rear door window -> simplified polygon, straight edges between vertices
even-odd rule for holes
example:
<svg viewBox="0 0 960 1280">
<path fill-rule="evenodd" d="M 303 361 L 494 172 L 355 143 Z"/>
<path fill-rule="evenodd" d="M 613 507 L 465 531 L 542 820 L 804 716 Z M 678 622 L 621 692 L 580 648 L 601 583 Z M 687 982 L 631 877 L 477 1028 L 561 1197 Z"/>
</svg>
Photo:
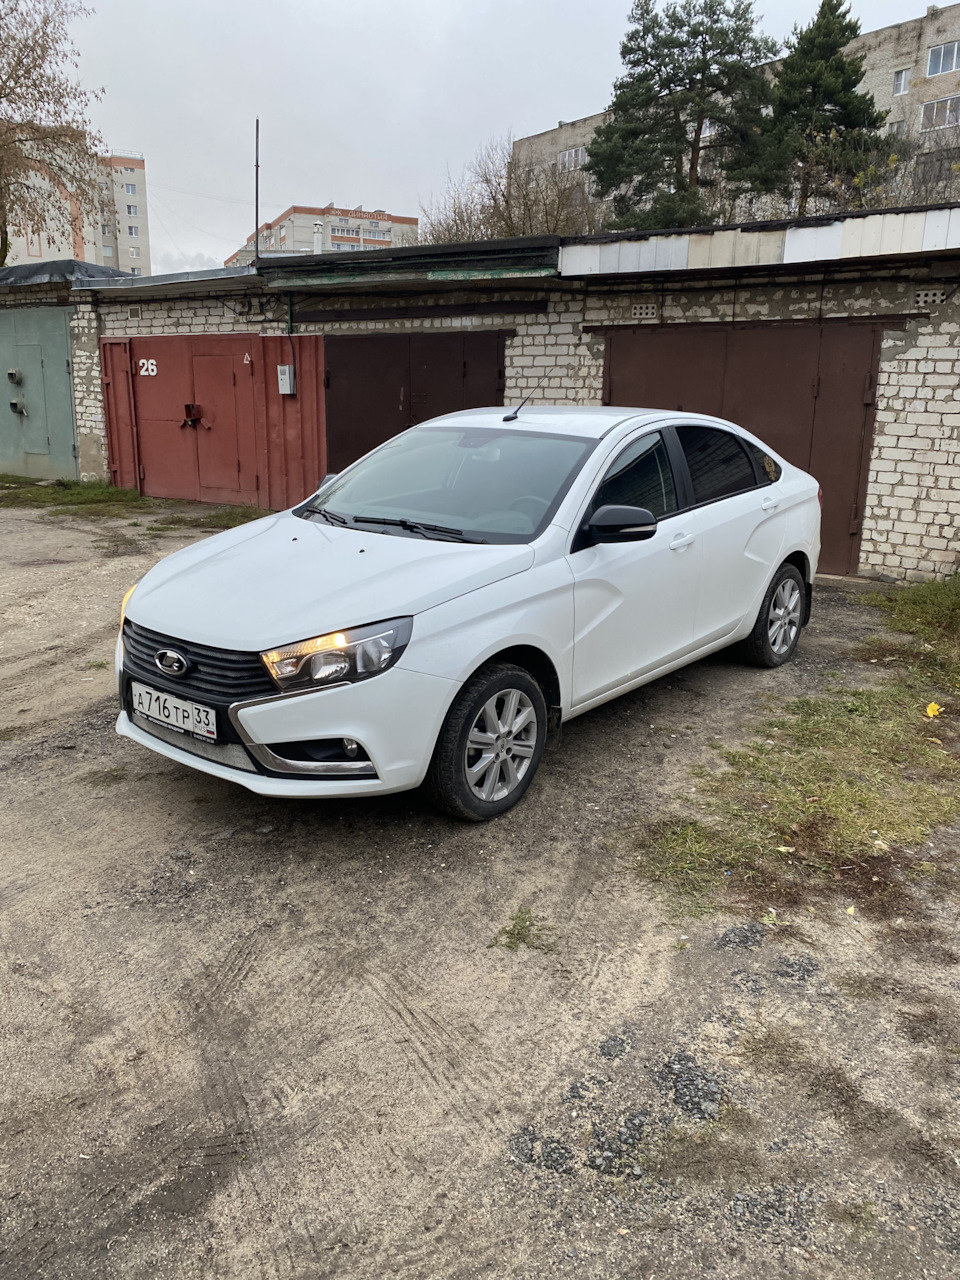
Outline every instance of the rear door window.
<svg viewBox="0 0 960 1280">
<path fill-rule="evenodd" d="M 739 439 L 730 433 L 716 428 L 690 424 L 677 426 L 676 430 L 688 467 L 693 487 L 695 505 L 710 502 L 758 487 L 753 464 Z"/>
<path fill-rule="evenodd" d="M 658 431 L 643 436 L 629 444 L 609 467 L 595 494 L 590 511 L 591 515 L 604 505 L 623 505 L 647 509 L 658 519 L 678 511 L 678 503 L 676 486 L 663 438 Z"/>
</svg>

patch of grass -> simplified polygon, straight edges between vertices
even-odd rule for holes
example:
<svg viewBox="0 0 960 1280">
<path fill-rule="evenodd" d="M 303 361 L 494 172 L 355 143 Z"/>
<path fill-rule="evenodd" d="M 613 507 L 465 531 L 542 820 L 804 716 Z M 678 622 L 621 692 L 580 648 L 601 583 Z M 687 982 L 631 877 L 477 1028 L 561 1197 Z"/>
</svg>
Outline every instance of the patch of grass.
<svg viewBox="0 0 960 1280">
<path fill-rule="evenodd" d="M 0 742 L 6 742 L 11 741 L 20 736 L 21 730 L 19 726 L 9 726 L 0 728 Z"/>
<path fill-rule="evenodd" d="M 134 490 L 124 489 L 94 481 L 78 481 L 58 480 L 51 484 L 42 484 L 29 480 L 24 480 L 8 489 L 0 488 L 0 507 L 55 507 L 66 506 L 85 509 L 106 506 L 121 506 L 125 513 L 128 508 L 150 503 L 154 500 L 144 498 Z"/>
<path fill-rule="evenodd" d="M 501 946 L 515 952 L 521 946 L 545 952 L 555 952 L 559 944 L 555 941 L 553 929 L 536 919 L 529 907 L 522 905 L 510 918 L 510 923 L 500 929 L 488 945 L 488 949 Z"/>
<path fill-rule="evenodd" d="M 224 506 L 201 513 L 191 514 L 171 514 L 158 517 L 151 529 L 174 528 L 178 527 L 221 530 L 232 528 L 263 517 L 271 513 L 254 506 Z"/>
<path fill-rule="evenodd" d="M 652 825 L 635 833 L 638 872 L 670 888 L 689 912 L 706 910 L 716 892 L 726 885 L 768 907 L 770 901 L 796 903 L 814 893 L 841 895 L 875 917 L 912 914 L 917 901 L 910 882 L 939 882 L 952 873 L 908 852 L 934 828 L 960 815 L 960 706 L 949 694 L 960 685 L 960 579 L 909 587 L 884 600 L 898 626 L 915 625 L 920 638 L 906 661 L 899 641 L 890 675 L 877 688 L 841 689 L 787 703 L 783 715 L 759 727 L 759 740 L 739 749 L 720 751 L 727 768 L 718 774 L 701 773 L 694 815 Z M 942 714 L 927 716 L 930 702 L 941 708 Z"/>
<path fill-rule="evenodd" d="M 79 780 L 92 786 L 114 785 L 127 779 L 127 770 L 125 766 L 114 766 L 109 768 L 91 770 L 81 775 Z"/>
<path fill-rule="evenodd" d="M 84 669 L 91 670 L 98 670 L 107 669 L 110 665 L 109 660 L 88 660 L 84 665 Z"/>
<path fill-rule="evenodd" d="M 118 519 L 131 517 L 146 512 L 162 513 L 153 517 L 156 523 L 147 527 L 149 532 L 177 527 L 220 530 L 234 527 L 269 514 L 260 508 L 248 506 L 198 506 L 195 512 L 170 512 L 171 500 L 146 497 L 134 490 L 108 485 L 98 481 L 59 481 L 42 483 L 23 477 L 0 475 L 0 507 L 26 507 L 45 508 L 51 516 L 70 515 L 88 518 Z M 131 525 L 140 526 L 141 520 L 130 520 Z"/>
<path fill-rule="evenodd" d="M 854 1235 L 861 1236 L 871 1233 L 876 1230 L 877 1216 L 875 1209 L 870 1201 L 842 1203 L 838 1202 L 829 1203 L 826 1207 L 827 1216 L 837 1223 L 850 1227 Z"/>
</svg>

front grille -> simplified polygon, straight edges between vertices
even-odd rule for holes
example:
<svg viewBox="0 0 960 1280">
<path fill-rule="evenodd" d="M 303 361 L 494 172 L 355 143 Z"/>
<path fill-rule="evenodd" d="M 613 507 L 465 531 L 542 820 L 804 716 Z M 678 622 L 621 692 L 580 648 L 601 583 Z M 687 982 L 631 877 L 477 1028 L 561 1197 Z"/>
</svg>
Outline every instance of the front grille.
<svg viewBox="0 0 960 1280">
<path fill-rule="evenodd" d="M 126 619 L 123 626 L 124 670 L 126 674 L 151 686 L 184 696 L 189 693 L 222 706 L 238 701 L 275 695 L 279 692 L 256 653 L 215 648 L 154 632 Z M 164 648 L 174 649 L 189 661 L 188 671 L 182 676 L 174 678 L 160 671 L 154 661 L 156 652 Z"/>
</svg>

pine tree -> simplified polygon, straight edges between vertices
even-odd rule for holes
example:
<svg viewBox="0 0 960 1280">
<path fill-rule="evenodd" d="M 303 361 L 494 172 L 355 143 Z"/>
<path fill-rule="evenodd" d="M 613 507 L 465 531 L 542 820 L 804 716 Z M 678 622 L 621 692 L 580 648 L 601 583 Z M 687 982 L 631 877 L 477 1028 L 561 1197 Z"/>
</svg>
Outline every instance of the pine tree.
<svg viewBox="0 0 960 1280">
<path fill-rule="evenodd" d="M 805 28 L 795 28 L 777 75 L 774 93 L 774 106 L 768 129 L 771 145 L 783 158 L 786 185 L 795 188 L 798 216 L 805 216 L 811 199 L 823 195 L 835 202 L 837 187 L 854 180 L 864 151 L 875 145 L 886 113 L 877 109 L 873 95 L 856 91 L 864 76 L 863 57 L 847 56 L 843 48 L 860 33 L 860 23 L 850 15 L 849 4 L 842 0 L 821 0 L 816 18 Z"/>
<path fill-rule="evenodd" d="M 769 103 L 770 85 L 760 65 L 775 54 L 778 46 L 757 32 L 752 0 L 672 0 L 659 11 L 654 0 L 634 0 L 629 19 L 631 24 L 620 50 L 627 73 L 615 83 L 611 121 L 599 128 L 589 149 L 586 170 L 592 175 L 597 195 L 612 196 L 616 221 L 611 225 L 623 227 L 691 226 L 715 221 L 712 192 L 722 174 L 728 171 L 735 181 L 744 174 L 748 185 L 762 187 L 769 167 L 764 157 L 770 145 L 770 135 L 763 127 L 763 108 Z"/>
</svg>

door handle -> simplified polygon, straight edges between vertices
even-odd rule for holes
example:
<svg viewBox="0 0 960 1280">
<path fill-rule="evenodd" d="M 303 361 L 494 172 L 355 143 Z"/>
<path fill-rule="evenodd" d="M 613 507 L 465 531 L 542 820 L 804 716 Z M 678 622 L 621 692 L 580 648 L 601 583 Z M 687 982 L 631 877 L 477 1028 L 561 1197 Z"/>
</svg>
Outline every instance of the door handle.
<svg viewBox="0 0 960 1280">
<path fill-rule="evenodd" d="M 669 548 L 673 550 L 680 550 L 691 544 L 694 540 L 694 535 L 690 534 L 677 534 L 669 544 Z"/>
<path fill-rule="evenodd" d="M 761 510 L 766 511 L 776 509 L 779 505 L 779 499 L 774 497 L 768 496 L 761 502 Z"/>
</svg>

